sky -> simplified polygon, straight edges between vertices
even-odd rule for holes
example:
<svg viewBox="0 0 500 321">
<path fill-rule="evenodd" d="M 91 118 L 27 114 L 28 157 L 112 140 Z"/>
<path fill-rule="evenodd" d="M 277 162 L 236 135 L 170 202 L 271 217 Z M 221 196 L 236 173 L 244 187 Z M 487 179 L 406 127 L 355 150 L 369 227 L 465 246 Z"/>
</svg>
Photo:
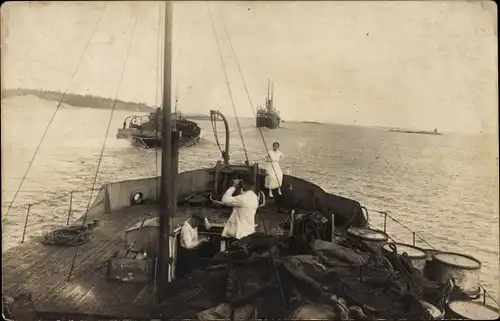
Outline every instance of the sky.
<svg viewBox="0 0 500 321">
<path fill-rule="evenodd" d="M 446 131 L 498 133 L 498 94 L 496 6 L 492 1 L 359 1 L 291 2 L 270 2 L 175 2 L 173 23 L 172 88 L 179 98 L 179 109 L 185 113 L 206 113 L 211 109 L 218 109 L 229 116 L 234 115 L 212 25 L 212 17 L 223 57 L 238 116 L 250 117 L 252 112 L 231 48 L 232 42 L 253 104 L 263 104 L 269 77 L 274 81 L 275 103 L 284 120 L 307 120 L 347 124 L 388 126 Z M 2 38 L 2 88 L 31 88 L 64 91 L 109 97 L 155 105 L 161 101 L 162 76 L 161 71 L 163 29 L 162 2 L 9 2 L 1 6 Z M 226 36 L 224 26 L 229 30 L 230 42 Z"/>
</svg>

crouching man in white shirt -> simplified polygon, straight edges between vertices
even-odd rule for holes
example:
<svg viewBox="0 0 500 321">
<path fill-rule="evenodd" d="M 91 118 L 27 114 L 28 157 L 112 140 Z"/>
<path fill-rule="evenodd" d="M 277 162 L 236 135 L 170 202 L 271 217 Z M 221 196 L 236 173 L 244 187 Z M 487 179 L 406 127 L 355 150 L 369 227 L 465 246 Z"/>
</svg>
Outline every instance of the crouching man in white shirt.
<svg viewBox="0 0 500 321">
<path fill-rule="evenodd" d="M 194 213 L 183 225 L 180 234 L 179 262 L 181 262 L 178 271 L 178 275 L 182 276 L 198 265 L 202 248 L 205 243 L 209 241 L 208 237 L 199 238 L 198 233 L 198 226 L 204 225 L 207 230 L 211 228 L 211 226 L 207 218 L 199 213 Z"/>
<path fill-rule="evenodd" d="M 222 232 L 222 237 L 240 239 L 251 234 L 255 233 L 255 215 L 258 208 L 258 197 L 254 191 L 254 185 L 249 181 L 233 180 L 233 186 L 226 191 L 222 198 L 222 202 L 226 205 L 233 207 L 232 213 Z M 239 184 L 241 187 L 241 194 L 233 197 L 233 194 Z"/>
</svg>

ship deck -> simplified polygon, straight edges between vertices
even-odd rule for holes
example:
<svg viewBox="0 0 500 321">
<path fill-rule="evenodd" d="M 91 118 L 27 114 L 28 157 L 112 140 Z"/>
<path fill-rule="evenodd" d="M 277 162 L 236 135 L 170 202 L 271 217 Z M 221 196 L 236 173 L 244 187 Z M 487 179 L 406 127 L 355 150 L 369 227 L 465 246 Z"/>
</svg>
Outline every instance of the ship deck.
<svg viewBox="0 0 500 321">
<path fill-rule="evenodd" d="M 91 315 L 126 316 L 130 318 L 148 318 L 154 302 L 152 283 L 131 283 L 116 281 L 108 281 L 103 271 L 104 263 L 118 250 L 125 248 L 125 230 L 143 218 L 150 218 L 158 215 L 157 206 L 153 204 L 130 207 L 112 214 L 105 214 L 91 219 L 99 219 L 99 224 L 93 231 L 93 237 L 91 241 L 79 247 L 72 274 L 68 281 L 68 275 L 75 253 L 76 247 L 47 246 L 34 239 L 2 253 L 3 281 L 2 288 L 3 294 L 12 297 L 25 293 L 31 293 L 34 304 L 37 311 L 70 314 L 74 313 Z M 279 233 L 277 224 L 284 219 L 284 214 L 278 214 L 272 208 L 256 213 L 257 231 L 269 234 Z M 212 222 L 223 223 L 227 220 L 227 210 L 215 210 L 207 208 L 202 211 Z M 181 224 L 188 216 L 186 207 L 179 207 L 177 215 L 171 220 L 171 227 Z"/>
</svg>

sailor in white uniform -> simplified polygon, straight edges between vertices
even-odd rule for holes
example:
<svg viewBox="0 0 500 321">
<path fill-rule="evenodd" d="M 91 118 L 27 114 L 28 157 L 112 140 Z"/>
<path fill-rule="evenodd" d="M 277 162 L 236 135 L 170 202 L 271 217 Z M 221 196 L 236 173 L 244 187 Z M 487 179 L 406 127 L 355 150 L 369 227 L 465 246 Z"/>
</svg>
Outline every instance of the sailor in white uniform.
<svg viewBox="0 0 500 321">
<path fill-rule="evenodd" d="M 193 213 L 191 218 L 185 221 L 181 229 L 180 246 L 185 249 L 192 250 L 198 248 L 203 243 L 208 241 L 208 238 L 199 238 L 198 233 L 198 226 L 203 225 L 207 231 L 211 228 L 211 224 L 209 223 L 208 219 L 199 213 Z"/>
<path fill-rule="evenodd" d="M 222 202 L 227 205 L 233 207 L 232 213 L 222 232 L 222 237 L 240 239 L 251 234 L 255 233 L 255 215 L 258 208 L 258 197 L 253 189 L 253 184 L 247 181 L 235 180 L 233 182 L 233 186 L 226 191 L 222 198 Z M 233 194 L 239 184 L 241 187 L 241 194 L 233 197 Z"/>
<path fill-rule="evenodd" d="M 207 231 L 212 227 L 207 218 L 200 213 L 193 213 L 191 217 L 183 224 L 180 234 L 179 263 L 178 275 L 183 276 L 191 270 L 199 265 L 200 256 L 203 250 L 203 245 L 211 240 L 207 237 L 199 237 L 198 232 L 198 227 L 203 225 Z"/>
<path fill-rule="evenodd" d="M 273 142 L 273 149 L 268 151 L 268 155 L 266 159 L 268 163 L 264 166 L 267 173 L 265 180 L 265 186 L 269 191 L 269 197 L 273 197 L 273 190 L 279 194 L 277 195 L 281 195 L 281 187 L 283 180 L 283 173 L 281 168 L 279 162 L 285 155 L 279 150 L 280 145 L 279 142 Z"/>
</svg>

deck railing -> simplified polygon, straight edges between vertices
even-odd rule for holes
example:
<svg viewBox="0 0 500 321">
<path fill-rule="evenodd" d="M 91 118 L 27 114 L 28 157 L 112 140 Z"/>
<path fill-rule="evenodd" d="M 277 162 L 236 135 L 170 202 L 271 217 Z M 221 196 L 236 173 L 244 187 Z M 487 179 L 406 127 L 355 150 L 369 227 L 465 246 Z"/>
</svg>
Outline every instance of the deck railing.
<svg viewBox="0 0 500 321">
<path fill-rule="evenodd" d="M 60 195 L 28 203 L 13 206 L 2 204 L 2 237 L 4 246 L 9 247 L 16 243 L 24 243 L 27 238 L 31 236 L 38 236 L 45 229 L 49 229 L 58 226 L 64 225 L 68 226 L 72 220 L 78 218 L 83 215 L 88 203 L 90 196 L 90 192 L 94 197 L 100 189 L 89 189 L 85 190 L 75 190 L 64 193 Z M 29 229 L 34 229 L 33 233 L 28 233 Z M 43 192 L 38 190 L 36 193 Z M 29 192 L 35 193 L 33 190 Z"/>
<path fill-rule="evenodd" d="M 31 203 L 21 204 L 22 205 L 11 206 L 10 211 L 19 214 L 19 210 L 24 210 L 24 220 L 20 237 L 19 243 L 24 243 L 27 236 L 27 228 L 32 227 L 37 227 L 37 233 L 33 233 L 39 235 L 41 229 L 63 225 L 68 225 L 75 214 L 85 214 L 80 210 L 74 210 L 76 204 L 84 203 L 82 208 L 86 208 L 86 204 L 90 195 L 86 196 L 92 191 L 98 191 L 99 189 L 90 189 L 86 190 L 74 190 L 52 198 L 45 199 Z M 369 221 L 368 223 L 369 227 L 388 234 L 391 241 L 397 242 L 393 235 L 388 233 L 388 224 L 389 220 L 397 224 L 403 229 L 411 233 L 413 246 L 417 246 L 419 241 L 423 243 L 431 249 L 435 250 L 437 249 L 419 235 L 416 231 L 414 231 L 385 211 L 370 209 L 363 207 Z M 33 223 L 31 226 L 29 222 L 31 216 L 34 212 L 34 207 L 41 207 L 49 205 L 52 210 L 59 210 L 63 215 L 53 215 L 49 219 L 54 220 L 49 222 L 45 221 Z M 7 219 L 15 214 L 10 212 L 8 218 L 3 213 L 10 206 L 2 204 L 2 236 L 4 245 L 10 241 L 5 239 L 12 239 L 16 231 L 15 230 L 10 233 L 6 233 L 6 227 L 10 227 Z M 488 298 L 498 307 L 500 306 L 497 300 L 479 283 L 484 304 Z M 368 213 L 376 213 L 382 221 L 382 227 L 376 226 L 372 221 L 372 216 Z M 46 219 L 46 216 L 39 216 L 40 219 Z M 64 199 L 67 199 L 67 203 L 62 205 Z M 78 196 L 84 196 L 80 199 Z M 13 226 L 19 226 L 17 223 Z M 56 200 L 59 204 L 55 204 Z M 405 241 L 400 243 L 406 243 Z"/>
</svg>

